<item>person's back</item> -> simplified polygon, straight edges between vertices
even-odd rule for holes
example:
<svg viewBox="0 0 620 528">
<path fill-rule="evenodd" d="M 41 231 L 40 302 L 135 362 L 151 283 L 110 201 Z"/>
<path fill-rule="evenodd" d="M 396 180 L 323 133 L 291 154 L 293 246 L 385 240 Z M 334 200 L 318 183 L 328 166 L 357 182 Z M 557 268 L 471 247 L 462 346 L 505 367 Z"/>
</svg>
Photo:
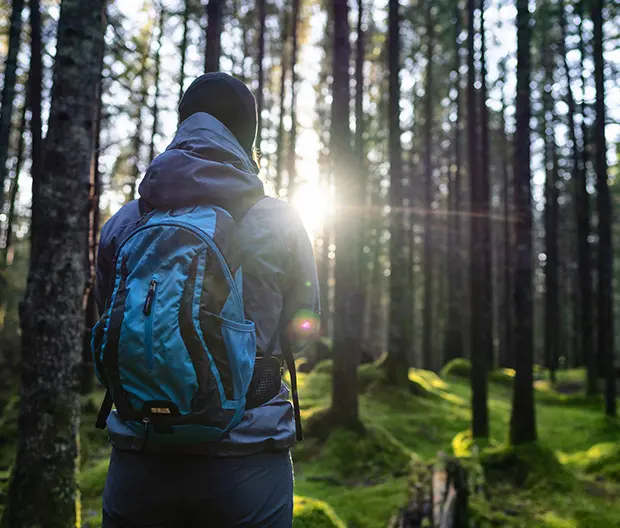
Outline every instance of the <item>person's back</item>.
<svg viewBox="0 0 620 528">
<path fill-rule="evenodd" d="M 292 207 L 274 198 L 265 197 L 255 164 L 251 159 L 256 123 L 255 103 L 249 91 L 241 83 L 223 74 L 209 74 L 196 80 L 186 93 L 180 107 L 181 127 L 167 151 L 154 160 L 140 186 L 140 200 L 127 204 L 102 229 L 98 263 L 98 298 L 101 312 L 112 292 L 113 261 L 116 251 L 150 211 L 169 210 L 202 205 L 218 206 L 231 213 L 238 223 L 232 251 L 243 270 L 243 300 L 246 317 L 256 324 L 257 365 L 282 327 L 294 346 L 303 343 L 312 332 L 313 318 L 318 312 L 318 289 L 312 247 L 298 215 Z M 286 527 L 292 523 L 293 478 L 289 450 L 295 439 L 295 424 L 287 386 L 272 375 L 269 383 L 260 383 L 262 394 L 250 405 L 251 393 L 243 418 L 219 441 L 152 450 L 141 430 L 122 420 L 116 411 L 106 420 L 113 451 L 104 496 L 104 526 L 195 527 L 255 526 Z M 300 317 L 311 324 L 290 324 Z M 274 355 L 280 357 L 280 347 L 275 340 Z"/>
</svg>

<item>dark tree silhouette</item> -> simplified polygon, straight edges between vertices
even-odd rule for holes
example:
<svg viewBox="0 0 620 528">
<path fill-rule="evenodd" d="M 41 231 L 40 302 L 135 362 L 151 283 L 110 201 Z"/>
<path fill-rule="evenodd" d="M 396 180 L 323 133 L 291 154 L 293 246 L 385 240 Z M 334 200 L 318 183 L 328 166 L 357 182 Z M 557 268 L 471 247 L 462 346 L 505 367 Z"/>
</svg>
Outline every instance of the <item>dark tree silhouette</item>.
<svg viewBox="0 0 620 528">
<path fill-rule="evenodd" d="M 409 297 L 407 291 L 407 276 L 405 246 L 405 229 L 402 211 L 403 207 L 402 164 L 402 151 L 400 139 L 401 131 L 399 120 L 400 84 L 399 80 L 400 64 L 399 56 L 400 24 L 399 0 L 389 0 L 388 42 L 389 98 L 389 141 L 390 185 L 389 198 L 391 210 L 390 215 L 390 261 L 391 271 L 389 279 L 390 301 L 388 348 L 388 353 L 385 365 L 388 384 L 403 385 L 408 381 L 407 341 L 408 321 L 406 317 Z"/>
<path fill-rule="evenodd" d="M 424 247 L 423 251 L 424 273 L 424 301 L 422 349 L 422 366 L 426 369 L 433 369 L 433 336 L 434 332 L 433 315 L 434 299 L 433 295 L 435 271 L 434 267 L 433 243 L 436 238 L 434 231 L 433 212 L 433 147 L 432 143 L 433 139 L 434 83 L 433 75 L 434 71 L 433 59 L 434 55 L 435 37 L 434 23 L 432 13 L 432 2 L 428 1 L 426 25 L 427 37 L 427 59 L 424 106 L 424 170 L 425 203 L 424 218 Z"/>
<path fill-rule="evenodd" d="M 278 195 L 282 187 L 282 173 L 285 166 L 285 131 L 284 126 L 286 91 L 286 80 L 288 68 L 287 47 L 289 36 L 289 13 L 285 6 L 282 13 L 281 45 L 282 49 L 280 60 L 280 80 L 279 103 L 279 121 L 277 133 L 276 158 L 276 172 L 275 190 Z"/>
<path fill-rule="evenodd" d="M 223 11 L 223 0 L 209 0 L 206 7 L 207 17 L 206 40 L 205 64 L 204 66 L 205 72 L 214 72 L 220 70 L 221 40 Z"/>
<path fill-rule="evenodd" d="M 260 151 L 262 140 L 262 116 L 264 105 L 265 79 L 264 65 L 265 59 L 266 11 L 266 0 L 258 0 L 259 23 L 258 46 L 258 55 L 257 59 L 258 69 L 258 87 L 256 95 L 258 120 L 257 127 L 256 146 Z"/>
<path fill-rule="evenodd" d="M 185 0 L 182 21 L 182 25 L 183 29 L 182 34 L 182 38 L 179 49 L 180 60 L 179 75 L 179 86 L 178 105 L 180 103 L 184 93 L 184 87 L 186 76 L 186 59 L 189 40 L 188 41 L 189 33 L 189 24 L 191 8 L 191 0 Z"/>
<path fill-rule="evenodd" d="M 515 295 L 515 329 L 516 373 L 513 391 L 512 411 L 510 425 L 510 443 L 515 445 L 536 441 L 536 428 L 533 388 L 533 296 L 532 271 L 532 232 L 530 146 L 531 92 L 530 87 L 530 15 L 528 7 L 528 0 L 517 0 L 517 83 L 515 145 L 514 153 L 516 212 L 517 217 L 516 230 Z"/>
<path fill-rule="evenodd" d="M 350 53 L 348 16 L 349 9 L 347 0 L 332 0 L 334 30 L 331 145 L 330 150 L 333 162 L 336 188 L 336 199 L 339 204 L 339 209 L 334 227 L 336 245 L 338 249 L 335 267 L 335 292 L 333 370 L 331 417 L 337 425 L 359 430 L 357 374 L 360 352 L 359 318 L 363 313 L 361 303 L 362 298 L 359 271 L 360 224 L 358 215 L 351 213 L 359 209 L 356 199 L 359 195 L 359 178 L 357 172 L 349 170 L 352 159 L 350 123 L 350 78 L 349 69 Z"/>
<path fill-rule="evenodd" d="M 463 302 L 462 285 L 463 276 L 461 271 L 462 265 L 460 257 L 462 252 L 461 243 L 460 199 L 461 189 L 461 122 L 462 118 L 461 105 L 461 76 L 460 72 L 461 62 L 460 52 L 461 48 L 460 36 L 462 31 L 462 15 L 460 1 L 455 1 L 454 6 L 454 64 L 453 69 L 455 76 L 454 86 L 455 92 L 454 104 L 456 119 L 454 126 L 454 142 L 453 167 L 450 171 L 449 188 L 448 250 L 449 290 L 449 310 L 446 334 L 444 355 L 445 361 L 464 356 L 461 307 Z"/>
<path fill-rule="evenodd" d="M 288 179 L 287 194 L 290 200 L 294 195 L 297 174 L 296 171 L 296 152 L 297 136 L 296 97 L 297 79 L 296 70 L 298 50 L 298 32 L 300 20 L 300 0 L 293 0 L 292 11 L 292 35 L 290 64 L 291 74 L 291 103 L 290 107 L 291 115 L 291 126 L 288 145 L 289 149 L 287 160 L 287 166 Z"/>
<path fill-rule="evenodd" d="M 542 29 L 542 61 L 545 74 L 543 86 L 543 100 L 546 180 L 545 185 L 545 210 L 544 214 L 546 262 L 544 268 L 545 278 L 545 363 L 550 372 L 552 381 L 555 381 L 555 374 L 559 355 L 558 344 L 560 330 L 559 323 L 560 310 L 558 277 L 559 273 L 558 250 L 558 160 L 557 149 L 554 132 L 553 111 L 554 103 L 552 94 L 554 63 L 553 51 L 548 41 L 549 28 L 549 3 L 543 4 L 544 12 Z"/>
<path fill-rule="evenodd" d="M 42 126 L 42 105 L 43 71 L 42 53 L 43 55 L 41 17 L 39 0 L 29 0 L 30 14 L 31 52 L 28 94 L 28 98 L 31 114 L 30 126 L 31 136 L 31 165 L 30 170 L 32 181 L 32 192 L 31 225 L 35 225 L 41 212 L 41 208 L 38 202 L 40 184 L 42 169 L 43 145 Z M 30 240 L 31 250 L 35 247 L 37 233 L 31 228 Z"/>
<path fill-rule="evenodd" d="M 484 172 L 480 170 L 478 114 L 477 102 L 478 96 L 475 86 L 476 73 L 474 51 L 476 1 L 468 0 L 468 63 L 467 86 L 468 160 L 471 199 L 470 204 L 470 270 L 471 292 L 471 357 L 472 365 L 471 374 L 472 396 L 472 433 L 474 437 L 486 438 L 489 434 L 487 396 L 488 349 L 487 344 L 489 329 L 487 325 L 487 302 L 484 283 L 490 281 L 490 276 L 484 274 L 485 268 L 485 214 L 488 222 L 488 200 L 485 207 Z"/>
<path fill-rule="evenodd" d="M 615 417 L 617 413 L 616 394 L 616 372 L 614 367 L 613 272 L 612 228 L 613 222 L 612 209 L 607 172 L 605 125 L 605 78 L 603 50 L 603 0 L 594 0 L 591 5 L 591 15 L 594 26 L 593 39 L 593 49 L 595 72 L 596 96 L 595 104 L 596 120 L 593 128 L 595 151 L 595 160 L 599 239 L 598 262 L 598 355 L 603 361 L 605 369 L 605 410 L 607 415 Z"/>
<path fill-rule="evenodd" d="M 84 316 L 83 296 L 87 278 L 83 264 L 88 250 L 87 241 L 88 222 L 87 207 L 95 122 L 97 88 L 100 76 L 99 52 L 104 32 L 104 0 L 63 0 L 61 4 L 48 131 L 45 144 L 44 163 L 34 201 L 46 214 L 34 216 L 32 227 L 34 235 L 26 294 L 20 311 L 22 331 L 21 387 L 17 454 L 7 500 L 6 522 L 13 528 L 30 528 L 34 526 L 63 527 L 76 525 L 76 473 L 79 402 L 76 378 L 80 357 Z M 37 96 L 31 91 L 31 100 Z"/>
<path fill-rule="evenodd" d="M 159 134 L 159 112 L 161 61 L 161 50 L 163 42 L 166 14 L 165 7 L 160 3 L 158 6 L 159 11 L 158 32 L 154 62 L 155 62 L 154 78 L 155 88 L 153 104 L 151 109 L 152 119 L 152 127 L 148 161 L 150 162 L 156 157 L 156 148 L 155 144 L 156 138 Z"/>
<path fill-rule="evenodd" d="M 12 4 L 12 10 L 9 35 L 8 50 L 4 66 L 0 113 L 0 211 L 2 210 L 4 198 L 4 184 L 7 172 L 7 163 L 12 126 L 12 117 L 14 104 L 18 62 L 17 61 L 21 41 L 22 25 L 22 14 L 24 6 L 24 0 L 14 0 Z"/>
<path fill-rule="evenodd" d="M 16 159 L 13 168 L 13 174 L 8 194 L 9 198 L 9 212 L 8 210 L 5 238 L 5 244 L 0 262 L 0 269 L 5 268 L 9 263 L 9 256 L 12 251 L 15 217 L 16 201 L 19 190 L 19 180 L 24 160 L 25 148 L 25 133 L 27 124 L 26 115 L 28 108 L 28 101 L 25 100 L 22 107 L 19 130 L 18 129 L 19 137 L 16 154 Z"/>
</svg>

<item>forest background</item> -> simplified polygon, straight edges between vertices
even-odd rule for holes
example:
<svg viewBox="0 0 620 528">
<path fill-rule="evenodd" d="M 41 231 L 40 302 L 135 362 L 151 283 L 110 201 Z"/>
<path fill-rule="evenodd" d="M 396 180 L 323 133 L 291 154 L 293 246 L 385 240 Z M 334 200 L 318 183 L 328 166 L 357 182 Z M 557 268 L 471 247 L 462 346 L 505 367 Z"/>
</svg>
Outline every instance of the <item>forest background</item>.
<svg viewBox="0 0 620 528">
<path fill-rule="evenodd" d="M 62 526 L 98 522 L 98 500 L 107 467 L 105 437 L 92 430 L 92 416 L 101 393 L 94 383 L 86 337 L 97 317 L 93 296 L 93 265 L 99 228 L 125 202 L 132 199 L 149 162 L 166 148 L 177 126 L 176 109 L 184 88 L 203 71 L 223 70 L 250 85 L 258 100 L 261 176 L 269 191 L 297 207 L 315 246 L 322 296 L 321 341 L 300 360 L 303 415 L 309 438 L 294 451 L 298 467 L 296 523 L 345 523 L 350 526 L 384 526 L 424 482 L 419 467 L 440 461 L 437 451 L 453 451 L 481 481 L 472 485 L 471 515 L 475 522 L 560 526 L 619 526 L 620 458 L 616 404 L 618 301 L 615 285 L 620 272 L 619 227 L 613 210 L 620 200 L 620 13 L 616 4 L 600 0 L 330 1 L 225 0 L 199 1 L 1 0 L 0 9 L 1 106 L 0 113 L 0 339 L 1 466 L 9 526 L 30 526 L 42 515 Z M 45 489 L 31 475 L 45 460 Z M 79 462 L 77 442 L 78 408 L 82 412 Z"/>
</svg>

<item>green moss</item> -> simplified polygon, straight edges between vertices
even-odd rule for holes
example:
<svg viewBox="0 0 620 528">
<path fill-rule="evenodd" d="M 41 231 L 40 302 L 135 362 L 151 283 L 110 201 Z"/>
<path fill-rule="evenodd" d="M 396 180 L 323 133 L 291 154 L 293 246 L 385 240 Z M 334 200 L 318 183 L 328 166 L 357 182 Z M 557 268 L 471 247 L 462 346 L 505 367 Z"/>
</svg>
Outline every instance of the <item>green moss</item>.
<svg viewBox="0 0 620 528">
<path fill-rule="evenodd" d="M 103 492 L 107 475 L 109 460 L 107 459 L 100 460 L 97 464 L 90 468 L 81 472 L 79 478 L 79 485 L 80 491 L 84 498 L 88 499 L 93 498 L 97 498 L 101 496 Z"/>
<path fill-rule="evenodd" d="M 322 501 L 305 497 L 295 496 L 294 507 L 294 511 L 293 528 L 345 528 L 345 524 L 341 521 L 330 506 L 326 503 Z"/>
<path fill-rule="evenodd" d="M 498 369 L 500 370 L 495 370 L 489 373 L 489 382 L 494 384 L 507 387 L 512 388 L 514 382 L 515 372 L 513 369 Z"/>
<path fill-rule="evenodd" d="M 376 479 L 382 476 L 401 472 L 409 466 L 412 454 L 388 433 L 384 430 L 377 428 L 367 430 L 363 435 L 341 429 L 335 430 L 329 437 L 322 452 L 323 462 L 334 470 L 339 477 L 350 480 L 369 480 Z"/>
<path fill-rule="evenodd" d="M 443 379 L 450 376 L 454 377 L 463 378 L 469 379 L 471 372 L 471 362 L 467 359 L 462 358 L 458 358 L 450 361 L 442 368 L 440 374 Z"/>
<path fill-rule="evenodd" d="M 328 360 L 323 360 L 318 363 L 314 368 L 312 372 L 314 374 L 326 374 L 331 375 L 333 367 L 333 360 L 327 359 Z"/>
<path fill-rule="evenodd" d="M 489 449 L 483 452 L 481 460 L 486 477 L 491 484 L 498 483 L 510 483 L 519 488 L 551 489 L 555 491 L 569 491 L 573 489 L 575 478 L 560 462 L 552 450 L 535 443 L 526 445 L 495 448 Z"/>
</svg>

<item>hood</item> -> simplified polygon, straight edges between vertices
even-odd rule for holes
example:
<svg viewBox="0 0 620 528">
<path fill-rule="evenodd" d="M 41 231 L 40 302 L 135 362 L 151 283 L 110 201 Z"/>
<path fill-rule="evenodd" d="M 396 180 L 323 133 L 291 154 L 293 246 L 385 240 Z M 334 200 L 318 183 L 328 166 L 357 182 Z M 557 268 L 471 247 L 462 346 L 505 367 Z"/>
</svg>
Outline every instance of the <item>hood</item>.
<svg viewBox="0 0 620 528">
<path fill-rule="evenodd" d="M 264 195 L 263 185 L 257 175 L 256 166 L 230 131 L 218 120 L 206 113 L 198 113 L 191 116 L 181 124 L 174 139 L 164 152 L 151 163 L 139 188 L 140 195 L 151 206 L 160 209 L 169 209 L 202 204 L 217 205 L 227 210 L 234 216 L 251 205 Z"/>
</svg>

